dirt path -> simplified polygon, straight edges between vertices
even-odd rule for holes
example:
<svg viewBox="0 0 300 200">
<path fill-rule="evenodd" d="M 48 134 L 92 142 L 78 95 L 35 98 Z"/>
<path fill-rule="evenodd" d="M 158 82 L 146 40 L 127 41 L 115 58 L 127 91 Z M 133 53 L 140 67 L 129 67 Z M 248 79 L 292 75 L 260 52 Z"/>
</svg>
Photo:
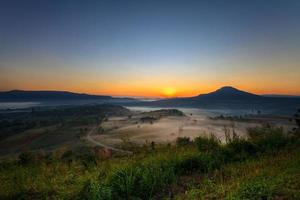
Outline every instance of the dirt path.
<svg viewBox="0 0 300 200">
<path fill-rule="evenodd" d="M 134 152 L 125 150 L 112 147 L 102 143 L 96 140 L 92 137 L 92 134 L 96 131 L 99 126 L 100 125 L 93 127 L 88 133 L 86 138 L 87 138 L 88 141 L 98 146 L 100 146 L 104 148 L 109 149 L 113 151 L 129 154 L 131 154 Z"/>
</svg>

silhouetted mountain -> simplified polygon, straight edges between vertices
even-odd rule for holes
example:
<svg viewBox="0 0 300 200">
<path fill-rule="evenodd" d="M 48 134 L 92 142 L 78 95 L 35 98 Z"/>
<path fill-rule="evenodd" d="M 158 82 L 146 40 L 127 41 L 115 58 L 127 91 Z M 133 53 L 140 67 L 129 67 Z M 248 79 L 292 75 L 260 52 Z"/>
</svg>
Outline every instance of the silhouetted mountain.
<svg viewBox="0 0 300 200">
<path fill-rule="evenodd" d="M 79 93 L 75 93 L 64 91 L 31 91 L 15 90 L 11 90 L 13 91 L 1 92 L 0 93 L 0 102 L 16 102 L 37 101 L 63 101 L 84 100 L 100 100 L 104 101 L 119 100 L 132 100 L 134 99 L 124 98 L 115 98 L 110 96 L 98 95 L 92 95 Z"/>
<path fill-rule="evenodd" d="M 243 91 L 237 89 L 230 86 L 225 86 L 213 92 L 206 94 L 202 94 L 194 98 L 201 100 L 203 99 L 210 100 L 215 100 L 213 101 L 220 100 L 242 100 L 250 100 L 257 99 L 261 98 L 261 96 L 253 94 Z"/>
<path fill-rule="evenodd" d="M 260 100 L 264 97 L 261 96 L 242 91 L 232 87 L 228 86 L 219 89 L 213 92 L 205 94 L 201 94 L 195 97 L 179 98 L 166 99 L 157 101 L 150 103 L 157 104 L 161 104 L 161 105 L 165 104 L 169 106 L 185 106 L 192 107 L 197 106 L 195 107 L 202 106 L 210 106 L 208 105 L 216 106 L 220 104 L 229 103 L 234 103 L 236 104 L 242 102 L 251 102 Z"/>
<path fill-rule="evenodd" d="M 96 95 L 83 94 L 61 91 L 26 91 L 16 90 L 5 92 L 0 92 L 0 102 L 27 102 L 31 101 L 42 102 L 56 102 L 63 101 L 67 104 L 89 100 L 85 103 L 109 103 L 127 106 L 139 106 L 162 107 L 188 107 L 193 108 L 216 109 L 226 109 L 230 110 L 237 109 L 259 111 L 257 110 L 275 113 L 287 113 L 291 114 L 300 108 L 300 98 L 282 97 L 275 96 L 277 97 L 262 96 L 239 90 L 233 87 L 225 86 L 213 92 L 192 97 L 164 99 L 155 101 L 139 101 L 135 99 L 127 98 L 115 98 L 110 96 Z"/>
<path fill-rule="evenodd" d="M 164 107 L 187 107 L 196 108 L 219 109 L 236 109 L 259 110 L 270 110 L 282 113 L 293 112 L 300 107 L 300 98 L 274 97 L 266 97 L 262 96 L 239 90 L 230 86 L 226 86 L 219 89 L 213 92 L 199 95 L 194 97 L 180 98 L 174 98 L 161 100 L 150 102 L 140 102 L 139 105 L 147 106 Z"/>
</svg>

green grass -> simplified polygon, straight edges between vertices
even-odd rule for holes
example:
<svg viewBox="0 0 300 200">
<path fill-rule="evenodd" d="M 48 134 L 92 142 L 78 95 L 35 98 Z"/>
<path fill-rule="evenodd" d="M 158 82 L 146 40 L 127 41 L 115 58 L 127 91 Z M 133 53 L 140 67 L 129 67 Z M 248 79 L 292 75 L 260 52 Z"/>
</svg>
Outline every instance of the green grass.
<svg viewBox="0 0 300 200">
<path fill-rule="evenodd" d="M 197 138 L 195 141 L 176 146 L 164 145 L 146 146 L 134 148 L 138 153 L 128 156 L 116 156 L 108 160 L 104 160 L 100 158 L 90 150 L 80 155 L 75 155 L 69 151 L 59 150 L 51 155 L 43 156 L 25 154 L 20 161 L 1 163 L 0 168 L 0 177 L 1 181 L 0 194 L 1 199 L 119 199 L 159 199 L 175 197 L 179 199 L 271 199 L 278 196 L 290 199 L 298 197 L 299 181 L 294 177 L 299 177 L 300 165 L 300 156 L 298 152 L 300 148 L 299 136 L 288 136 L 279 130 L 265 127 L 261 129 L 250 130 L 248 141 L 237 137 L 229 138 L 228 144 L 223 145 L 213 137 L 203 138 Z"/>
<path fill-rule="evenodd" d="M 299 148 L 291 150 L 284 150 L 275 155 L 265 155 L 257 159 L 249 159 L 245 161 L 228 164 L 219 169 L 212 172 L 212 173 L 203 175 L 199 182 L 198 180 L 192 184 L 188 183 L 182 183 L 181 187 L 185 189 L 184 193 L 176 194 L 175 199 L 231 199 L 249 199 L 253 200 L 260 199 L 300 199 L 300 155 Z M 190 176 L 198 176 L 194 174 Z"/>
</svg>

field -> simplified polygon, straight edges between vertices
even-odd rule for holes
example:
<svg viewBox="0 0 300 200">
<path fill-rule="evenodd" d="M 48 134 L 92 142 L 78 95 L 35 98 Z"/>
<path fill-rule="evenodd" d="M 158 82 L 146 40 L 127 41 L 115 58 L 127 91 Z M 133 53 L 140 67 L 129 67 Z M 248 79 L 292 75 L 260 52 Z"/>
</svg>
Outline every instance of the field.
<svg viewBox="0 0 300 200">
<path fill-rule="evenodd" d="M 180 116 L 168 115 L 164 116 L 151 121 L 143 121 L 139 119 L 144 115 L 149 115 L 152 109 L 135 108 L 134 109 L 135 113 L 130 118 L 126 117 L 111 117 L 104 121 L 100 125 L 103 130 L 102 134 L 91 135 L 94 139 L 104 144 L 111 146 L 118 146 L 122 145 L 124 139 L 128 140 L 136 144 L 142 145 L 146 143 L 152 142 L 164 144 L 169 143 L 174 144 L 178 137 L 188 137 L 192 139 L 199 136 L 208 136 L 212 134 L 214 135 L 223 142 L 225 142 L 225 131 L 233 132 L 242 137 L 246 136 L 247 129 L 252 128 L 267 123 L 282 127 L 287 131 L 293 128 L 294 124 L 290 122 L 288 117 L 269 115 L 255 115 L 232 117 L 226 117 L 212 113 L 203 113 L 196 109 L 178 109 L 184 113 Z"/>
<path fill-rule="evenodd" d="M 62 147 L 66 148 L 75 149 L 89 148 L 92 146 L 100 146 L 119 148 L 123 145 L 124 141 L 129 141 L 135 144 L 140 145 L 153 142 L 163 144 L 174 144 L 178 137 L 188 137 L 192 139 L 199 136 L 205 136 L 213 134 L 225 143 L 225 131 L 234 132 L 243 138 L 246 135 L 247 129 L 253 127 L 266 123 L 282 127 L 287 131 L 293 128 L 294 124 L 289 121 L 289 116 L 262 115 L 253 114 L 249 115 L 244 114 L 229 116 L 224 116 L 213 112 L 203 111 L 196 109 L 161 109 L 157 108 L 153 109 L 149 108 L 137 107 L 127 109 L 121 106 L 103 105 L 68 105 L 70 106 L 42 107 L 38 107 L 30 109 L 3 110 L 0 114 L 0 157 L 16 155 L 26 151 L 37 151 L 42 150 L 48 152 Z"/>
<path fill-rule="evenodd" d="M 265 116 L 259 115 L 231 116 L 215 115 L 210 117 L 194 112 L 171 109 L 162 109 L 151 111 L 140 111 L 127 109 L 120 106 L 101 105 L 85 106 L 35 110 L 27 113 L 12 113 L 6 114 L 7 118 L 2 118 L 2 125 L 4 122 L 16 126 L 2 126 L 2 138 L 0 143 L 3 156 L 0 165 L 0 176 L 1 182 L 0 199 L 101 199 L 105 200 L 116 199 L 276 199 L 300 199 L 300 178 L 300 143 L 299 120 L 295 116 L 292 121 L 283 116 Z"/>
<path fill-rule="evenodd" d="M 299 152 L 300 144 L 299 135 L 289 135 L 283 134 L 281 129 L 266 127 L 252 129 L 249 134 L 250 138 L 246 140 L 230 135 L 226 145 L 220 143 L 215 137 L 207 138 L 198 137 L 192 142 L 183 137 L 177 140 L 176 146 L 164 145 L 145 145 L 141 147 L 135 147 L 133 155 L 116 155 L 112 158 L 106 159 L 92 152 L 79 156 L 69 151 L 59 150 L 50 155 L 22 154 L 17 161 L 1 162 L 0 175 L 2 182 L 0 193 L 2 199 L 143 199 L 273 199 L 299 199 L 300 156 Z"/>
</svg>

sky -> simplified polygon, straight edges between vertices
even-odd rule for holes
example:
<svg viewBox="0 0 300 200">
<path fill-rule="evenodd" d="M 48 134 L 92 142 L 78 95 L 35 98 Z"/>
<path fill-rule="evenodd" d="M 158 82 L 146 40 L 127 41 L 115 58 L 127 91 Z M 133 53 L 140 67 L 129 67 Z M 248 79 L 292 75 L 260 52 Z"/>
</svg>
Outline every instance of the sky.
<svg viewBox="0 0 300 200">
<path fill-rule="evenodd" d="M 187 0 L 154 0 L 150 1 L 138 0 L 99 0 L 95 1 L 59 0 L 25 0 L 0 0 L 0 91 L 16 89 L 29 90 L 60 90 L 96 94 L 119 96 L 170 97 L 192 96 L 212 91 L 223 86 L 228 85 L 259 94 L 279 94 L 300 95 L 300 0 L 238 0 L 201 0 L 197 1 Z"/>
</svg>

